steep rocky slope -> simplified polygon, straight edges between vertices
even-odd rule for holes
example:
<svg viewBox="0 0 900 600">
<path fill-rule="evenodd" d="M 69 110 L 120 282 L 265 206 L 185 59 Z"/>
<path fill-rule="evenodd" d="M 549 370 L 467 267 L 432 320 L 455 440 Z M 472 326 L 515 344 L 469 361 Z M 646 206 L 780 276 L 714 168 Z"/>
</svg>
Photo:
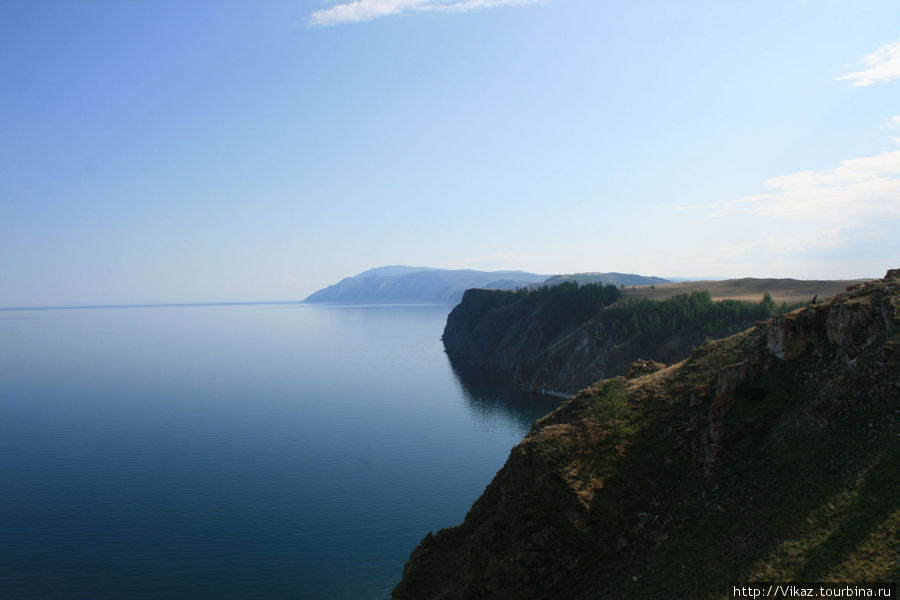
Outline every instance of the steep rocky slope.
<svg viewBox="0 0 900 600">
<path fill-rule="evenodd" d="M 621 299 L 622 291 L 614 287 L 601 290 L 606 302 L 590 306 L 578 297 L 597 293 L 601 288 L 564 283 L 549 291 L 544 289 L 521 292 L 475 289 L 467 290 L 460 304 L 449 314 L 442 338 L 448 356 L 459 371 L 486 371 L 504 375 L 526 390 L 573 393 L 604 377 L 624 375 L 630 363 L 641 357 L 670 363 L 684 359 L 707 337 L 721 337 L 748 327 L 757 321 L 782 310 L 773 303 L 715 302 L 708 293 L 697 292 L 656 302 L 647 300 Z"/>
<path fill-rule="evenodd" d="M 442 337 L 446 352 L 457 368 L 484 370 L 508 375 L 514 383 L 532 391 L 549 390 L 573 392 L 604 376 L 607 371 L 608 355 L 614 341 L 599 319 L 593 319 L 574 329 L 549 337 L 540 319 L 536 318 L 534 306 L 523 302 L 508 302 L 514 296 L 489 290 L 471 289 L 466 291 L 462 301 L 449 315 Z"/>
<path fill-rule="evenodd" d="M 900 270 L 891 270 L 884 279 L 856 286 L 827 302 L 803 308 L 759 324 L 739 334 L 703 345 L 684 362 L 657 370 L 658 365 L 635 365 L 631 377 L 602 381 L 585 390 L 533 426 L 459 526 L 429 534 L 413 552 L 393 596 L 394 600 L 544 598 L 726 598 L 729 581 L 895 581 L 900 573 L 900 329 Z"/>
</svg>

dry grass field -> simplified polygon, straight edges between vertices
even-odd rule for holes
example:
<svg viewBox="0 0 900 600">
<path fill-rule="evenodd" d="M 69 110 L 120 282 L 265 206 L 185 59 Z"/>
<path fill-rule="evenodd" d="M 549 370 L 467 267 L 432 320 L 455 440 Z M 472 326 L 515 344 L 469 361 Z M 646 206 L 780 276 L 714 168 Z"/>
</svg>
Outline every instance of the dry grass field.
<svg viewBox="0 0 900 600">
<path fill-rule="evenodd" d="M 869 281 L 865 279 L 853 280 L 807 280 L 742 278 L 717 281 L 696 281 L 646 286 L 626 287 L 623 291 L 625 297 L 646 298 L 660 300 L 680 294 L 688 294 L 694 291 L 707 290 L 715 300 L 734 299 L 756 302 L 761 301 L 765 293 L 769 293 L 777 304 L 785 302 L 789 304 L 810 301 L 816 295 L 820 302 L 843 291 L 849 286 Z"/>
</svg>

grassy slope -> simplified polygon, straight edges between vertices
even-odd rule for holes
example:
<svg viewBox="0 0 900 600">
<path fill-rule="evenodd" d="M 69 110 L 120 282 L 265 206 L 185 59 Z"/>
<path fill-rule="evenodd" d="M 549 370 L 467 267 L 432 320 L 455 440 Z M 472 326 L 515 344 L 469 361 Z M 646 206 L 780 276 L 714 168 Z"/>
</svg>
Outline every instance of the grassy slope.
<svg viewBox="0 0 900 600">
<path fill-rule="evenodd" d="M 729 299 L 757 302 L 761 300 L 765 293 L 769 293 L 778 305 L 784 302 L 791 304 L 809 301 L 818 294 L 818 300 L 822 301 L 844 291 L 849 286 L 866 280 L 811 280 L 743 278 L 719 281 L 701 281 L 683 282 L 650 286 L 637 286 L 633 289 L 627 287 L 623 292 L 626 297 L 650 298 L 658 300 L 695 291 L 708 290 L 715 300 Z"/>
<path fill-rule="evenodd" d="M 691 408 L 683 393 L 692 384 L 690 372 L 672 379 L 665 371 L 630 386 L 633 406 L 629 424 L 619 430 L 636 430 L 618 444 L 626 449 L 609 471 L 604 487 L 592 506 L 600 539 L 591 566 L 582 573 L 586 586 L 579 586 L 585 598 L 671 598 L 673 594 L 693 598 L 726 598 L 729 581 L 872 581 L 898 579 L 900 564 L 900 446 L 896 397 L 886 396 L 853 403 L 852 382 L 834 396 L 814 379 L 815 361 L 807 361 L 775 370 L 738 390 L 734 409 L 726 417 L 726 449 L 712 476 L 704 476 L 698 465 L 695 430 L 703 423 L 707 404 Z M 720 365 L 735 348 L 722 344 L 709 346 L 687 366 L 703 372 L 705 361 Z M 596 392 L 590 391 L 589 402 L 602 403 Z M 850 371 L 839 376 L 852 379 Z"/>
<path fill-rule="evenodd" d="M 709 404 L 697 401 L 692 408 L 688 390 L 702 389 L 710 372 L 739 360 L 753 330 L 703 347 L 683 364 L 629 383 L 632 405 L 630 428 L 636 431 L 622 443 L 628 448 L 608 476 L 607 494 L 593 507 L 600 527 L 610 515 L 619 515 L 619 526 L 600 544 L 585 597 L 638 598 L 670 598 L 675 591 L 682 598 L 726 598 L 729 581 L 896 581 L 900 575 L 900 401 L 897 382 L 900 372 L 895 321 L 893 339 L 866 348 L 850 363 L 833 348 L 781 364 L 759 377 L 740 383 L 734 393 L 734 405 L 725 418 L 724 452 L 710 477 L 698 470 L 697 431 L 708 419 Z M 585 394 L 592 405 L 606 401 L 596 386 Z M 642 525 L 638 513 L 654 515 Z"/>
<path fill-rule="evenodd" d="M 848 343 L 818 345 L 785 362 L 749 350 L 763 347 L 772 322 L 702 346 L 681 364 L 611 386 L 608 380 L 591 386 L 534 426 L 460 526 L 439 532 L 416 550 L 394 598 L 678 598 L 726 599 L 730 581 L 879 581 L 900 579 L 900 278 L 872 283 L 835 301 L 847 306 L 887 307 L 865 327 L 848 327 Z M 755 370 L 734 385 L 724 414 L 715 462 L 709 462 L 710 432 L 722 374 L 748 365 Z M 818 307 L 798 310 L 782 319 L 805 334 L 806 316 L 826 314 Z"/>
</svg>

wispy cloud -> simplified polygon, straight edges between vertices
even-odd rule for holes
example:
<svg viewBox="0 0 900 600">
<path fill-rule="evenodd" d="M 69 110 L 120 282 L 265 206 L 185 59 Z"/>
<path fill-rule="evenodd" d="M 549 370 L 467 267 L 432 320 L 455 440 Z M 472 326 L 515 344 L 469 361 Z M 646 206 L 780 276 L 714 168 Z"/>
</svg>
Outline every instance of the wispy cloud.
<svg viewBox="0 0 900 600">
<path fill-rule="evenodd" d="M 888 121 L 886 128 L 893 128 L 900 127 L 900 114 L 895 116 L 891 117 Z M 895 143 L 900 144 L 900 137 L 891 137 L 892 141 Z"/>
<path fill-rule="evenodd" d="M 317 26 L 325 26 L 365 22 L 388 16 L 419 12 L 465 12 L 502 6 L 510 6 L 540 3 L 544 0 L 355 0 L 348 2 L 343 2 L 330 8 L 314 11 L 308 19 L 309 24 Z"/>
<path fill-rule="evenodd" d="M 837 78 L 838 81 L 850 81 L 852 86 L 868 86 L 880 82 L 889 82 L 900 78 L 900 41 L 880 46 L 873 52 L 864 56 L 858 61 L 864 69 L 858 70 Z"/>
<path fill-rule="evenodd" d="M 844 160 L 837 168 L 821 171 L 802 171 L 769 179 L 764 183 L 775 191 L 768 193 L 747 196 L 724 205 L 724 213 L 749 213 L 761 216 L 790 220 L 846 223 L 850 220 L 860 221 L 880 216 L 900 216 L 900 151 L 890 151 L 875 156 Z"/>
<path fill-rule="evenodd" d="M 896 115 L 888 118 L 881 124 L 880 129 L 884 130 L 888 130 L 895 129 L 900 127 L 900 115 Z"/>
<path fill-rule="evenodd" d="M 846 247 L 855 241 L 864 241 L 872 239 L 873 235 L 871 233 L 852 235 L 854 228 L 846 227 L 836 227 L 822 231 L 807 234 L 787 235 L 767 235 L 766 240 L 769 246 L 779 251 L 786 252 L 801 252 L 807 250 L 811 247 L 824 248 L 837 248 Z"/>
</svg>

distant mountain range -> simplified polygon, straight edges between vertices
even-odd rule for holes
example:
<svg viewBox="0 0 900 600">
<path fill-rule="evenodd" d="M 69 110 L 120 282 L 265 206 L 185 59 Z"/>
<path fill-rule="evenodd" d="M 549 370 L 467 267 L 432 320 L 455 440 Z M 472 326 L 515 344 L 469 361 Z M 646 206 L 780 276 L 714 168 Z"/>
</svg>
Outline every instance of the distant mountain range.
<svg viewBox="0 0 900 600">
<path fill-rule="evenodd" d="M 346 278 L 309 296 L 305 301 L 309 303 L 376 304 L 409 303 L 443 303 L 455 305 L 460 301 L 466 289 L 475 288 L 512 290 L 521 287 L 532 287 L 544 284 L 555 285 L 569 281 L 575 281 L 582 285 L 588 283 L 598 283 L 630 286 L 669 283 L 666 279 L 619 273 L 585 273 L 551 276 L 518 271 L 451 270 L 422 267 L 396 266 L 385 266 L 368 270 L 355 276 Z"/>
<path fill-rule="evenodd" d="M 372 269 L 340 281 L 310 295 L 304 302 L 316 303 L 390 304 L 395 303 L 436 303 L 457 304 L 467 288 L 503 289 L 513 289 L 543 282 L 548 276 L 518 271 L 499 271 L 491 272 L 472 270 L 449 270 L 420 267 L 396 266 L 387 266 Z"/>
</svg>

